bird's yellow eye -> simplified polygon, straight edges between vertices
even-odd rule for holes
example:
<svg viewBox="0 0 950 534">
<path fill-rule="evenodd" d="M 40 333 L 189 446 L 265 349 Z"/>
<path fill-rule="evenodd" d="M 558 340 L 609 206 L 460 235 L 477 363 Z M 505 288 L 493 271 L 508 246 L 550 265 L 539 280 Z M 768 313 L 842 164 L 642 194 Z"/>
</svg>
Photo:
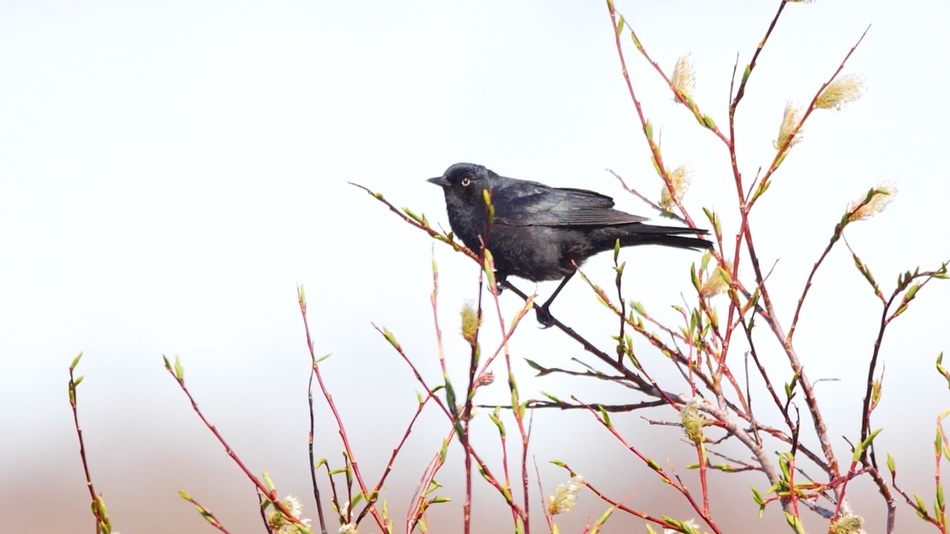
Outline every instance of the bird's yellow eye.
<svg viewBox="0 0 950 534">
<path fill-rule="evenodd" d="M 471 177 L 467 176 L 466 176 L 460 182 L 463 187 L 468 187 L 472 182 L 472 181 Z"/>
</svg>

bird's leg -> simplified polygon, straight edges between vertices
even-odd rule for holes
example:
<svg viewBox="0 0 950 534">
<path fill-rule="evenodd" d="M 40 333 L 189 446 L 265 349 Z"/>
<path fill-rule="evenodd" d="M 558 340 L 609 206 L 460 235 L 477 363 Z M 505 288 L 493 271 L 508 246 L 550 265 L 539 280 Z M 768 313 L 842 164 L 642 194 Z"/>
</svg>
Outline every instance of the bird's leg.
<svg viewBox="0 0 950 534">
<path fill-rule="evenodd" d="M 554 319 L 549 310 L 550 306 L 559 293 L 576 272 L 576 269 L 565 277 L 553 293 L 545 302 L 541 307 L 536 309 L 536 318 L 543 328 L 548 328 L 554 325 Z"/>
</svg>

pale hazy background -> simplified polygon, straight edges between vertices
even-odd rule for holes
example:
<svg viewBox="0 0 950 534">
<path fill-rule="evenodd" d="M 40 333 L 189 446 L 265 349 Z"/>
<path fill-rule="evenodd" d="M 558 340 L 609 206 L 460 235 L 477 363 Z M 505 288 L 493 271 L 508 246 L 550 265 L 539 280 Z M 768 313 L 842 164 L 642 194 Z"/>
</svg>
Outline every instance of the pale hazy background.
<svg viewBox="0 0 950 534">
<path fill-rule="evenodd" d="M 282 492 L 301 495 L 307 516 L 315 518 L 306 455 L 308 357 L 294 290 L 306 286 L 317 352 L 334 354 L 322 367 L 368 479 L 375 480 L 414 411 L 416 382 L 371 323 L 390 328 L 430 379 L 438 377 L 430 298 L 432 243 L 347 182 L 360 182 L 446 226 L 441 192 L 424 181 L 458 160 L 483 163 L 502 174 L 597 190 L 617 197 L 620 208 L 652 215 L 603 170 L 613 168 L 650 195 L 661 190 L 623 83 L 604 2 L 33 2 L 5 1 L 0 6 L 0 521 L 3 531 L 89 531 L 92 524 L 67 397 L 67 365 L 82 350 L 80 412 L 92 473 L 117 529 L 127 534 L 211 531 L 176 491 L 185 488 L 236 533 L 262 532 L 253 489 L 200 423 L 161 363 L 161 354 L 182 356 L 190 388 L 205 411 L 253 471 L 268 470 Z M 851 227 L 847 236 L 887 290 L 904 268 L 931 267 L 950 256 L 945 209 L 950 196 L 945 159 L 950 87 L 945 2 L 822 1 L 789 7 L 761 58 L 739 116 L 740 165 L 748 177 L 769 161 L 785 101 L 807 102 L 869 23 L 872 29 L 845 71 L 865 76 L 867 94 L 842 112 L 816 112 L 753 218 L 764 264 L 778 263 L 770 282 L 783 314 L 789 316 L 806 275 L 847 204 L 881 181 L 897 186 L 899 195 L 883 216 Z M 933 285 L 896 321 L 884 347 L 885 394 L 875 418 L 881 449 L 894 452 L 904 485 L 932 499 L 934 418 L 949 402 L 932 360 L 947 348 L 947 286 Z M 859 401 L 879 308 L 842 247 L 818 276 L 797 341 L 811 378 L 835 378 L 817 387 L 843 459 L 859 428 Z M 774 14 L 776 1 L 663 1 L 618 3 L 655 59 L 670 70 L 678 56 L 691 52 L 697 74 L 696 102 L 724 126 L 729 80 L 737 52 L 744 66 Z M 681 501 L 584 414 L 539 413 L 533 420 L 533 452 L 547 492 L 567 476 L 547 462 L 557 457 L 635 508 L 690 518 Z M 687 204 L 700 218 L 702 205 L 722 211 L 727 233 L 735 233 L 733 185 L 723 147 L 672 98 L 630 47 L 627 59 L 670 166 L 689 164 L 695 173 Z M 690 252 L 629 249 L 627 293 L 664 318 L 689 285 Z M 465 364 L 456 311 L 476 294 L 476 266 L 442 246 L 433 248 L 442 279 L 440 318 L 458 381 Z M 401 518 L 423 467 L 449 429 L 443 416 L 431 410 L 422 418 L 385 491 L 393 517 Z M 758 520 L 749 488 L 767 489 L 764 477 L 715 475 L 714 504 L 729 533 L 785 527 L 776 506 Z M 669 420 L 673 414 L 661 411 L 613 418 L 628 437 L 655 458 L 681 467 L 695 458 L 674 427 L 647 428 L 640 415 Z M 615 322 L 580 281 L 573 281 L 554 307 L 558 316 L 608 349 Z M 513 354 L 561 366 L 587 356 L 559 331 L 536 329 L 533 314 L 512 341 Z M 593 401 L 630 402 L 627 390 L 532 374 L 520 363 L 517 371 L 524 398 L 546 391 Z M 439 479 L 455 501 L 432 512 L 433 532 L 460 530 L 462 458 L 454 447 Z M 474 513 L 478 532 L 510 531 L 510 519 L 497 495 L 480 485 Z M 881 498 L 862 483 L 851 486 L 853 504 L 878 532 L 885 510 Z M 606 507 L 582 492 L 578 511 L 559 520 L 563 532 L 576 532 Z M 320 403 L 318 453 L 341 465 L 335 427 Z M 476 421 L 481 449 L 497 463 L 497 438 L 485 417 Z M 585 270 L 602 285 L 612 281 L 609 254 L 589 262 Z M 504 379 L 479 394 L 483 403 L 507 402 Z M 616 514 L 606 532 L 643 531 L 643 527 Z M 903 532 L 924 528 L 909 508 L 901 508 Z M 640 358 L 662 373 L 661 357 L 640 344 Z M 505 314 L 518 309 L 516 296 L 504 294 Z M 490 320 L 485 341 L 497 338 L 497 321 Z M 779 352 L 770 352 L 774 370 L 782 369 Z"/>
</svg>

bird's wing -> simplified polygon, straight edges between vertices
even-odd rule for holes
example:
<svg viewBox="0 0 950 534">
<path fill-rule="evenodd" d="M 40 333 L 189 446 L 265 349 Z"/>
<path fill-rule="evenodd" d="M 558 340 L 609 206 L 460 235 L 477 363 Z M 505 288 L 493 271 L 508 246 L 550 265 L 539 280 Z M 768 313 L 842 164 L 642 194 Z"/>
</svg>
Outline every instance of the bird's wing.
<svg viewBox="0 0 950 534">
<path fill-rule="evenodd" d="M 493 197 L 496 223 L 512 226 L 591 226 L 616 225 L 643 222 L 646 218 L 613 209 L 614 202 L 610 197 L 587 190 L 568 188 L 552 188 L 536 182 L 519 181 L 495 190 Z"/>
</svg>

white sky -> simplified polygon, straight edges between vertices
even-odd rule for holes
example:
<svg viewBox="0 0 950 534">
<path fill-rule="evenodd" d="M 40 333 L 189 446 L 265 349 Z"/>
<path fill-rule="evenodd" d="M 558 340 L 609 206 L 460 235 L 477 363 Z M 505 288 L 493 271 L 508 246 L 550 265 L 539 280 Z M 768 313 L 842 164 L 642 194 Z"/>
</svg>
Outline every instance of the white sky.
<svg viewBox="0 0 950 534">
<path fill-rule="evenodd" d="M 174 492 L 184 488 L 216 513 L 233 532 L 260 532 L 253 493 L 198 421 L 161 365 L 161 354 L 182 356 L 191 391 L 255 472 L 268 469 L 281 489 L 301 495 L 312 518 L 305 442 L 307 357 L 294 285 L 306 285 L 318 354 L 333 353 L 324 370 L 373 480 L 412 414 L 417 384 L 371 324 L 389 327 L 431 378 L 437 376 L 429 293 L 432 243 L 347 182 L 359 182 L 447 227 L 440 191 L 424 181 L 458 160 L 481 163 L 504 175 L 596 190 L 616 197 L 621 209 L 653 216 L 603 170 L 611 167 L 650 195 L 660 190 L 619 69 L 604 2 L 5 2 L 0 4 L 0 437 L 0 517 L 11 532 L 42 525 L 65 531 L 92 526 L 66 394 L 66 366 L 82 350 L 80 407 L 93 475 L 121 532 L 196 532 L 204 522 Z M 739 115 L 740 166 L 748 178 L 769 161 L 785 101 L 807 102 L 869 23 L 871 31 L 844 71 L 865 77 L 865 97 L 840 112 L 816 112 L 753 218 L 764 264 L 778 263 L 771 281 L 783 314 L 790 314 L 805 278 L 846 205 L 878 182 L 894 184 L 900 192 L 883 216 L 849 228 L 848 239 L 887 289 L 903 269 L 934 266 L 950 257 L 945 211 L 950 192 L 944 163 L 950 83 L 943 2 L 822 1 L 788 7 L 758 65 Z M 875 419 L 912 490 L 930 495 L 932 422 L 947 401 L 932 360 L 946 350 L 946 284 L 922 292 L 885 343 L 885 399 Z M 618 2 L 650 53 L 667 70 L 686 52 L 697 64 L 696 102 L 724 126 L 729 78 L 737 52 L 744 66 L 774 13 L 776 1 L 706 1 Z M 857 404 L 879 309 L 842 247 L 817 278 L 797 343 L 811 377 L 840 379 L 820 386 L 843 458 L 857 431 Z M 548 489 L 565 478 L 546 461 L 559 457 L 643 509 L 682 511 L 649 474 L 584 415 L 538 414 L 533 449 Z M 630 46 L 627 60 L 670 167 L 688 163 L 695 173 L 687 204 L 698 218 L 703 205 L 721 211 L 728 235 L 735 232 L 733 187 L 723 147 L 672 99 Z M 690 253 L 645 248 L 626 251 L 629 295 L 661 315 L 689 288 Z M 442 283 L 440 312 L 450 354 L 461 354 L 456 310 L 476 294 L 474 265 L 436 245 Z M 554 307 L 559 317 L 609 348 L 614 322 L 580 281 L 573 281 Z M 448 427 L 433 411 L 391 484 L 394 515 L 404 514 L 406 497 Z M 558 331 L 537 331 L 532 315 L 512 345 L 516 355 L 563 366 L 584 354 Z M 523 396 L 545 391 L 629 403 L 627 392 L 555 378 L 538 379 L 519 366 Z M 739 525 L 758 525 L 748 486 L 766 487 L 764 479 L 748 477 L 722 502 L 736 501 Z M 589 262 L 585 271 L 605 286 L 613 279 L 608 254 Z M 456 529 L 462 496 L 457 492 L 433 528 Z M 663 429 L 647 452 L 664 459 L 680 435 Z M 884 505 L 873 493 L 857 509 L 871 521 L 881 521 Z M 505 380 L 497 380 L 482 402 L 506 402 Z M 457 451 L 443 477 L 450 490 L 461 469 Z M 497 499 L 486 491 L 478 502 L 482 515 L 499 509 Z M 633 438 L 646 427 L 636 413 L 625 423 Z M 336 442 L 325 442 L 319 454 L 339 463 Z M 605 509 L 586 493 L 586 513 L 596 517 Z M 585 517 L 564 518 L 565 531 L 579 531 Z M 519 308 L 515 296 L 502 295 L 506 314 Z M 336 432 L 325 418 L 319 439 L 332 440 Z M 901 525 L 917 526 L 911 509 L 901 510 Z M 486 424 L 483 446 L 498 449 Z"/>
</svg>

